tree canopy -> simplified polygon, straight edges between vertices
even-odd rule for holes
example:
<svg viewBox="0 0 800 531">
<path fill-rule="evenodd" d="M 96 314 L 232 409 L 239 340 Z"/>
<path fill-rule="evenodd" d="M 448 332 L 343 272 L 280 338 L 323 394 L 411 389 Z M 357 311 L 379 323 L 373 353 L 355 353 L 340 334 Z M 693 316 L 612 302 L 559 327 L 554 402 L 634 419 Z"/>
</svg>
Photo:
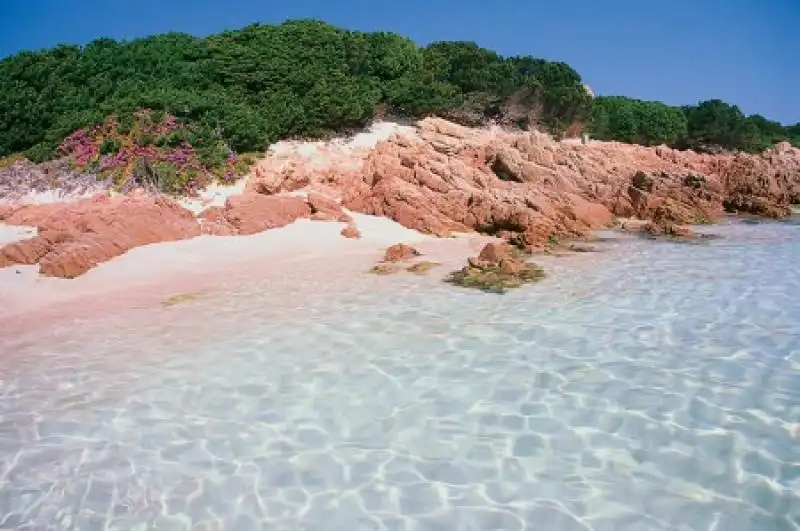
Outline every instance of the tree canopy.
<svg viewBox="0 0 800 531">
<path fill-rule="evenodd" d="M 295 136 L 319 136 L 366 125 L 381 105 L 393 113 L 416 117 L 434 113 L 445 114 L 466 106 L 483 116 L 514 92 L 536 87 L 537 122 L 544 127 L 563 127 L 563 122 L 587 114 L 591 100 L 584 94 L 579 75 L 567 65 L 530 58 L 506 58 L 468 42 L 439 42 L 423 48 L 396 34 L 346 31 L 315 20 L 292 20 L 279 25 L 256 24 L 203 39 L 176 32 L 123 42 L 100 38 L 83 47 L 61 46 L 38 52 L 24 52 L 0 61 L 0 156 L 22 151 L 32 159 L 43 160 L 56 154 L 59 143 L 71 132 L 101 124 L 110 116 L 122 117 L 143 109 L 166 112 L 180 120 L 212 130 L 235 151 L 259 151 L 280 138 Z"/>
<path fill-rule="evenodd" d="M 759 152 L 781 141 L 788 141 L 800 147 L 800 125 L 786 126 L 758 115 L 745 116 L 737 106 L 715 99 L 684 107 L 672 107 L 656 101 L 642 101 L 621 96 L 597 97 L 593 104 L 591 130 L 596 138 L 648 145 L 662 144 L 704 151 L 724 149 Z"/>
<path fill-rule="evenodd" d="M 650 145 L 663 143 L 706 150 L 715 146 L 731 149 L 758 150 L 784 138 L 800 143 L 800 124 L 788 128 L 759 116 L 745 117 L 738 108 L 715 99 L 682 109 L 623 97 L 590 97 L 577 72 L 567 64 L 528 57 L 505 57 L 470 42 L 437 42 L 423 48 L 395 33 L 346 31 L 316 20 L 293 20 L 277 25 L 256 24 L 203 38 L 175 32 L 127 41 L 100 38 L 83 47 L 63 45 L 37 52 L 24 52 L 0 60 L 0 157 L 23 151 L 30 160 L 41 161 L 63 154 L 62 141 L 77 130 L 92 131 L 113 119 L 117 136 L 127 138 L 124 124 L 143 109 L 175 118 L 192 132 L 192 145 L 199 150 L 221 150 L 220 141 L 230 153 L 260 151 L 278 139 L 295 136 L 316 137 L 360 127 L 372 120 L 378 109 L 413 118 L 436 114 L 469 123 L 497 119 L 544 128 L 557 135 L 587 127 L 596 137 Z"/>
</svg>

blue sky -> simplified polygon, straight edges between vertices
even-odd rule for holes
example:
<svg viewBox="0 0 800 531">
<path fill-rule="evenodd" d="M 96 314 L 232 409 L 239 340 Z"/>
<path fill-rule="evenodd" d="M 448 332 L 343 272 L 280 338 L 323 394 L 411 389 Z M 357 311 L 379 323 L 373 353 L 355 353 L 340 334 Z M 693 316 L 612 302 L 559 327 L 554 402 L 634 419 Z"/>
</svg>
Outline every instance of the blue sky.
<svg viewBox="0 0 800 531">
<path fill-rule="evenodd" d="M 757 113 L 785 123 L 800 122 L 800 17 L 800 0 L 672 0 L 667 3 L 643 0 L 405 0 L 401 2 L 354 0 L 88 0 L 0 0 L 0 56 L 65 43 L 83 44 L 102 36 L 126 39 L 174 30 L 200 35 L 237 28 L 253 22 L 277 23 L 288 18 L 318 18 L 349 29 L 395 31 L 423 44 L 438 40 L 471 40 L 506 55 L 520 54 L 565 61 L 575 67 L 597 94 L 621 94 L 644 99 L 656 99 L 672 104 L 687 104 L 714 97 L 739 105 L 746 114 Z"/>
</svg>

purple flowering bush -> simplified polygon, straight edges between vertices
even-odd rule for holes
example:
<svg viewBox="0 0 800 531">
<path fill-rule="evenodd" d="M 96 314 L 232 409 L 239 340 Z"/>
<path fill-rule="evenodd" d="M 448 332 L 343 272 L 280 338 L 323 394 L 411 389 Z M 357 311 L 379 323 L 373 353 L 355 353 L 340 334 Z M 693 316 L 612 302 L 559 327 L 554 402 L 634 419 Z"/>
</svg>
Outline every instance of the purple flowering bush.
<svg viewBox="0 0 800 531">
<path fill-rule="evenodd" d="M 175 195 L 191 195 L 214 181 L 232 182 L 248 171 L 254 159 L 248 156 L 241 157 L 228 148 L 227 144 L 207 132 L 179 122 L 171 115 L 159 116 L 148 109 L 135 112 L 131 120 L 122 123 L 115 117 L 110 117 L 100 126 L 76 131 L 66 137 L 59 147 L 59 151 L 76 173 L 96 175 L 99 180 L 109 180 L 115 189 L 122 191 L 140 187 Z"/>
</svg>

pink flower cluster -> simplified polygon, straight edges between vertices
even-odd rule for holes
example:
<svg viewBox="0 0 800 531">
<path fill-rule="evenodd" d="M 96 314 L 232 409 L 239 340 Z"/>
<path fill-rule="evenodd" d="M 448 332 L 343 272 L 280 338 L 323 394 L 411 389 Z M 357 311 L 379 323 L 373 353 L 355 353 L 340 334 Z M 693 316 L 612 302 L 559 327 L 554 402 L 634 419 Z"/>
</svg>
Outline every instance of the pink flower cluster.
<svg viewBox="0 0 800 531">
<path fill-rule="evenodd" d="M 159 123 L 153 123 L 150 110 L 142 110 L 134 115 L 136 133 L 120 134 L 118 130 L 118 123 L 113 117 L 101 125 L 88 130 L 78 130 L 66 137 L 59 147 L 60 152 L 71 159 L 72 164 L 80 170 L 97 160 L 96 170 L 102 175 L 108 175 L 108 172 L 121 169 L 126 177 L 125 182 L 131 181 L 135 161 L 142 159 L 172 164 L 178 168 L 176 174 L 192 171 L 197 177 L 190 180 L 185 185 L 185 193 L 191 193 L 204 186 L 214 178 L 211 170 L 199 162 L 195 148 L 187 142 L 178 147 L 159 147 L 152 145 L 142 146 L 137 143 L 135 136 L 145 134 L 156 138 L 173 133 L 183 127 L 173 116 L 169 115 Z M 229 153 L 227 160 L 226 169 L 221 178 L 224 182 L 234 182 L 237 177 L 236 165 L 240 161 L 236 153 Z M 100 151 L 104 141 L 110 138 L 119 142 L 120 148 L 115 154 L 100 155 Z"/>
<path fill-rule="evenodd" d="M 59 148 L 62 154 L 73 156 L 75 160 L 76 165 L 81 166 L 85 166 L 91 159 L 97 155 L 99 148 L 93 140 L 93 135 L 88 134 L 85 130 L 81 129 L 74 132 L 65 138 Z"/>
</svg>

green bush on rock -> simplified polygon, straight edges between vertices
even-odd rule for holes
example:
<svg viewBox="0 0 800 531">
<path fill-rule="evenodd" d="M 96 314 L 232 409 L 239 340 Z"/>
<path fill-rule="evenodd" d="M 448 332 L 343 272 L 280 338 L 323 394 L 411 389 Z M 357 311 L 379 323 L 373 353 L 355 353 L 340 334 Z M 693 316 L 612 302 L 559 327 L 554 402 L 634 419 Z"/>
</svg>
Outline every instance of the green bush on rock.
<svg viewBox="0 0 800 531">
<path fill-rule="evenodd" d="M 461 269 L 450 273 L 444 280 L 449 283 L 459 286 L 488 292 L 501 294 L 525 284 L 537 282 L 545 278 L 545 273 L 539 266 L 522 261 L 520 251 L 508 244 L 489 243 L 484 247 L 479 255 L 468 260 L 468 265 Z"/>
<path fill-rule="evenodd" d="M 477 289 L 487 292 L 501 294 L 525 284 L 537 282 L 545 277 L 544 271 L 536 265 L 523 263 L 519 269 L 509 270 L 497 265 L 488 265 L 479 267 L 469 266 L 450 274 L 445 280 L 446 282 L 463 287 Z"/>
</svg>

